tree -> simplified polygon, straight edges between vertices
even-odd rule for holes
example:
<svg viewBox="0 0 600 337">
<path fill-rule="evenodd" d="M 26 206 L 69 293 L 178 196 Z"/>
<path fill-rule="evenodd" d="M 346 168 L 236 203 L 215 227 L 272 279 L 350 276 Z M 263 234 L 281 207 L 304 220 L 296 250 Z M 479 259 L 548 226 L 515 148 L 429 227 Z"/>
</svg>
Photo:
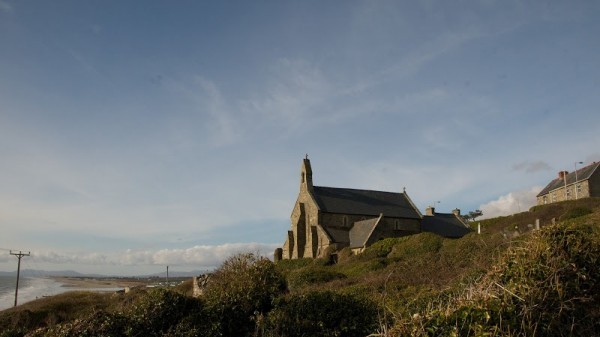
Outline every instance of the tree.
<svg viewBox="0 0 600 337">
<path fill-rule="evenodd" d="M 468 211 L 470 212 L 462 217 L 467 221 L 475 221 L 476 218 L 482 216 L 483 214 L 483 213 L 480 209 L 473 211 Z"/>
</svg>

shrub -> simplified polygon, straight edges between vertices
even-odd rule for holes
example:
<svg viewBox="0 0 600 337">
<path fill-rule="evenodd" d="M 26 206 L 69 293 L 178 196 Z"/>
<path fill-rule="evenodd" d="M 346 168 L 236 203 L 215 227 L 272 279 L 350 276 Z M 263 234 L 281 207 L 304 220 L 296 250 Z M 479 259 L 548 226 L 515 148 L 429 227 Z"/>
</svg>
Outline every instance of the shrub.
<svg viewBox="0 0 600 337">
<path fill-rule="evenodd" d="M 505 309 L 512 308 L 518 314 L 526 333 L 533 331 L 546 335 L 587 335 L 600 329 L 600 271 L 597 266 L 600 259 L 600 233 L 597 226 L 566 224 L 544 228 L 537 239 L 525 249 L 515 249 L 510 251 L 508 257 L 499 268 L 499 281 L 510 295 L 504 297 L 503 309 L 506 316 L 512 314 Z"/>
<path fill-rule="evenodd" d="M 288 278 L 290 288 L 298 288 L 309 285 L 329 282 L 337 279 L 341 279 L 346 278 L 345 274 L 326 269 L 326 267 L 307 267 L 309 268 L 300 269 L 292 272 Z"/>
<path fill-rule="evenodd" d="M 33 337 L 85 337 L 108 336 L 122 336 L 131 335 L 126 332 L 130 330 L 128 318 L 121 314 L 105 313 L 107 312 L 99 311 L 85 317 L 68 323 L 64 323 L 43 329 L 39 329 L 26 336 Z"/>
<path fill-rule="evenodd" d="M 444 238 L 432 233 L 422 233 L 419 234 L 401 238 L 392 248 L 388 256 L 390 258 L 396 260 L 404 260 L 421 254 L 436 253 L 439 251 L 443 244 Z"/>
<path fill-rule="evenodd" d="M 561 219 L 559 220 L 563 221 L 571 219 L 574 219 L 585 215 L 590 214 L 594 211 L 586 207 L 577 207 L 569 210 L 559 218 Z"/>
<path fill-rule="evenodd" d="M 273 305 L 273 300 L 285 290 L 285 284 L 281 274 L 277 272 L 274 265 L 270 260 L 249 253 L 235 255 L 225 261 L 220 268 L 215 271 L 206 287 L 203 296 L 207 303 L 219 318 L 224 336 L 243 336 L 254 330 L 256 320 L 270 310 Z"/>
<path fill-rule="evenodd" d="M 386 257 L 392 250 L 392 248 L 403 238 L 388 238 L 381 240 L 366 248 L 364 252 L 358 256 L 363 259 L 368 259 L 377 257 L 382 258 Z"/>
<path fill-rule="evenodd" d="M 513 244 L 487 276 L 472 283 L 462 294 L 458 294 L 445 301 L 439 301 L 409 320 L 400 320 L 395 324 L 396 334 L 417 336 L 444 335 L 476 336 L 483 335 L 533 336 L 594 336 L 600 329 L 600 271 L 597 266 L 600 259 L 600 231 L 595 225 L 579 224 L 562 224 L 546 227 L 532 234 L 527 241 Z"/>
<path fill-rule="evenodd" d="M 131 330 L 139 335 L 152 336 L 160 336 L 173 330 L 177 330 L 182 325 L 193 331 L 203 331 L 205 335 L 210 335 L 219 328 L 214 323 L 214 319 L 205 308 L 204 304 L 201 300 L 187 297 L 174 291 L 163 289 L 156 289 L 149 292 L 134 302 L 126 313 L 131 322 Z"/>
<path fill-rule="evenodd" d="M 275 336 L 299 337 L 304 336 L 342 337 L 365 336 L 377 329 L 377 309 L 375 304 L 360 298 L 350 295 L 339 294 L 329 291 L 323 292 L 312 292 L 302 295 L 293 295 L 279 300 L 275 308 L 269 315 L 268 319 L 270 333 Z"/>
</svg>

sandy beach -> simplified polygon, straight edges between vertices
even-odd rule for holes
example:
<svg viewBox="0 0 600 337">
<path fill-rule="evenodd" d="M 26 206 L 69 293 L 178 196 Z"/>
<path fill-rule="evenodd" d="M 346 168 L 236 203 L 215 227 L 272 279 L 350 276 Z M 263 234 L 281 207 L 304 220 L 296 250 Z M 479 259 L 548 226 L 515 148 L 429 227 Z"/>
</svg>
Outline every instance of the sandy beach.
<svg viewBox="0 0 600 337">
<path fill-rule="evenodd" d="M 85 289 L 116 288 L 120 288 L 140 286 L 147 285 L 144 281 L 132 278 L 111 278 L 75 277 L 50 277 L 56 281 L 62 283 L 62 287 L 71 288 Z"/>
</svg>

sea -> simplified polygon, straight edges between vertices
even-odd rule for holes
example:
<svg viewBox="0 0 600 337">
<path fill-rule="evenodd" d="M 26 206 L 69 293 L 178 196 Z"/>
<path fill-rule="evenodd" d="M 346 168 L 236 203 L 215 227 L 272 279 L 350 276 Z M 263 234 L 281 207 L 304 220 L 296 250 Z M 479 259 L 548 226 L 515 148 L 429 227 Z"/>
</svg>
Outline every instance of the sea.
<svg viewBox="0 0 600 337">
<path fill-rule="evenodd" d="M 19 281 L 19 288 L 17 300 L 19 305 L 42 297 L 55 295 L 76 289 L 63 287 L 63 283 L 58 282 L 51 278 L 39 277 L 21 277 Z M 0 311 L 14 306 L 15 295 L 16 277 L 14 276 L 0 276 Z"/>
<path fill-rule="evenodd" d="M 124 287 L 103 287 L 99 288 L 89 287 L 81 287 L 65 286 L 65 284 L 49 277 L 25 277 L 21 276 L 19 282 L 19 288 L 17 302 L 17 306 L 36 299 L 60 294 L 71 291 L 111 292 L 122 291 Z M 14 306 L 16 280 L 16 276 L 0 276 L 0 311 Z"/>
</svg>

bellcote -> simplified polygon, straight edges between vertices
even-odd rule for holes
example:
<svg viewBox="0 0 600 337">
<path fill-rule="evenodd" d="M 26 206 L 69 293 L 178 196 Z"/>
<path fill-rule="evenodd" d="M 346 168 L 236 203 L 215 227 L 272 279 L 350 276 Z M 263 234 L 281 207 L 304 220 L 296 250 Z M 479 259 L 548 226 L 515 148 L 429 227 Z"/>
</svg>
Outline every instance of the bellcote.
<svg viewBox="0 0 600 337">
<path fill-rule="evenodd" d="M 313 190 L 312 171 L 310 161 L 307 155 L 303 161 L 301 169 L 301 190 L 311 191 Z"/>
</svg>

